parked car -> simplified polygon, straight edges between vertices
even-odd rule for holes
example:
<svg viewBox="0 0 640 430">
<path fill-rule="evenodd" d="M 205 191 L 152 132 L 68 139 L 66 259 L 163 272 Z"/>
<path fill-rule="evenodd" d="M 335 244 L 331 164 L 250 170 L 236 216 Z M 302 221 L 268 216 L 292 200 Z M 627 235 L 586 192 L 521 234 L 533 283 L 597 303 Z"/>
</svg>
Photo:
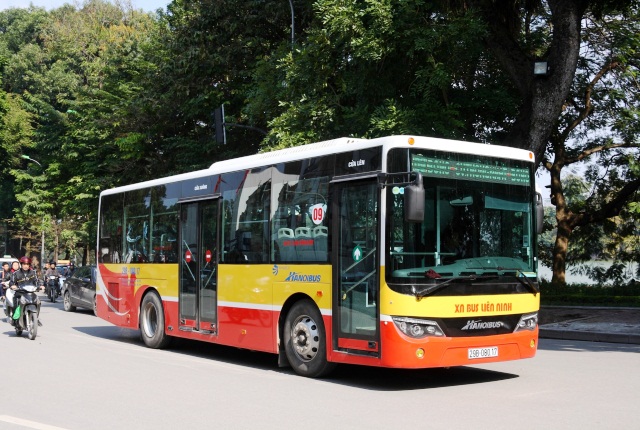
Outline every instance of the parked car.
<svg viewBox="0 0 640 430">
<path fill-rule="evenodd" d="M 76 310 L 76 307 L 80 307 L 93 310 L 96 313 L 95 303 L 96 304 L 96 265 L 85 266 L 77 267 L 73 275 L 66 278 L 62 291 L 64 310 L 68 312 Z"/>
</svg>

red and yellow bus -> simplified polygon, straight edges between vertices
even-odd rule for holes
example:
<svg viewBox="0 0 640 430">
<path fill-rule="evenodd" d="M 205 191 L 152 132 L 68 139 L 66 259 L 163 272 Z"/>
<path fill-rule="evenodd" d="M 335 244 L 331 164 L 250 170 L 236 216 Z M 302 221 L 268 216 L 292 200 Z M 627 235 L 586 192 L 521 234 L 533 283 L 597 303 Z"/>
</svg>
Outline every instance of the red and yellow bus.
<svg viewBox="0 0 640 430">
<path fill-rule="evenodd" d="M 338 363 L 400 368 L 421 368 L 466 365 L 534 357 L 537 348 L 539 299 L 537 279 L 536 236 L 542 221 L 541 199 L 534 189 L 534 155 L 529 151 L 493 145 L 411 136 L 394 136 L 369 140 L 342 138 L 215 163 L 208 169 L 103 191 L 100 196 L 97 251 L 98 275 L 96 300 L 97 314 L 115 325 L 139 330 L 147 347 L 164 348 L 172 338 L 179 337 L 277 354 L 279 366 L 291 366 L 298 374 L 311 377 L 324 376 Z"/>
</svg>

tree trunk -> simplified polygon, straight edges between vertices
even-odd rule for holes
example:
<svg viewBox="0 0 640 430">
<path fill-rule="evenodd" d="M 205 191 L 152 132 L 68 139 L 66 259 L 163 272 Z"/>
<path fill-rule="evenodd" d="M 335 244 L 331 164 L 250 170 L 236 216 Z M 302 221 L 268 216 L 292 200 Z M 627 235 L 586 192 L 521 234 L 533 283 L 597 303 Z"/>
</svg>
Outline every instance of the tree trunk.
<svg viewBox="0 0 640 430">
<path fill-rule="evenodd" d="M 553 268 L 552 266 L 553 273 L 551 282 L 554 284 L 566 284 L 566 260 L 569 240 L 572 230 L 569 219 L 559 217 L 557 214 L 556 216 L 557 224 L 557 232 L 555 244 L 553 251 Z"/>
</svg>

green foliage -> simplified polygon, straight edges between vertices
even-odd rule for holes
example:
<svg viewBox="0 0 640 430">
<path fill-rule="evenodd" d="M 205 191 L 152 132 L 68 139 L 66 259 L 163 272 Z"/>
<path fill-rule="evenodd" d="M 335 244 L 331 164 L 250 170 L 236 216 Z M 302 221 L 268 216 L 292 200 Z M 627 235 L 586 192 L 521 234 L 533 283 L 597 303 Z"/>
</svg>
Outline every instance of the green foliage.
<svg viewBox="0 0 640 430">
<path fill-rule="evenodd" d="M 422 1 L 376 1 L 346 4 L 342 1 L 322 0 L 314 3 L 316 18 L 310 25 L 303 40 L 299 39 L 294 52 L 280 50 L 263 62 L 256 76 L 258 88 L 255 93 L 268 92 L 279 101 L 279 113 L 270 122 L 270 136 L 264 143 L 264 148 L 277 148 L 297 145 L 306 142 L 342 136 L 375 137 L 392 133 L 404 133 L 476 140 L 493 139 L 502 134 L 515 114 L 516 104 L 511 87 L 503 74 L 491 64 L 481 41 L 486 28 L 472 13 L 442 14 L 434 6 Z M 250 113 L 263 110 L 266 103 L 249 103 Z"/>
<path fill-rule="evenodd" d="M 541 295 L 541 305 L 592 306 L 621 306 L 640 307 L 640 283 L 636 281 L 625 285 L 619 284 L 615 286 L 568 285 L 556 285 L 543 281 L 540 283 Z"/>
</svg>

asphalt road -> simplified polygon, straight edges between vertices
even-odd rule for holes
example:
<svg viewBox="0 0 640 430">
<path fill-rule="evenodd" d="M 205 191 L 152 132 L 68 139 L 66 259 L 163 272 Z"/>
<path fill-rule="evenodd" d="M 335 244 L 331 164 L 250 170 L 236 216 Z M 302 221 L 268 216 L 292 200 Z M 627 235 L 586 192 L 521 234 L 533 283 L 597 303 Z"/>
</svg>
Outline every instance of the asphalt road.
<svg viewBox="0 0 640 430">
<path fill-rule="evenodd" d="M 0 408 L 0 429 L 84 430 L 89 429 L 255 429 L 396 429 L 413 428 L 436 429 L 600 429 L 604 428 L 637 429 L 637 388 L 640 384 L 640 345 L 629 345 L 541 339 L 538 355 L 534 359 L 466 367 L 412 371 L 342 366 L 328 379 L 316 380 L 303 378 L 277 366 L 275 356 L 194 342 L 179 341 L 169 350 L 152 350 L 143 346 L 137 332 L 117 328 L 93 316 L 90 311 L 64 312 L 61 304 L 43 303 L 41 315 L 43 324 L 35 341 L 17 337 L 8 323 L 0 322 L 0 347 L 5 365 L 2 386 L 5 400 Z"/>
</svg>

